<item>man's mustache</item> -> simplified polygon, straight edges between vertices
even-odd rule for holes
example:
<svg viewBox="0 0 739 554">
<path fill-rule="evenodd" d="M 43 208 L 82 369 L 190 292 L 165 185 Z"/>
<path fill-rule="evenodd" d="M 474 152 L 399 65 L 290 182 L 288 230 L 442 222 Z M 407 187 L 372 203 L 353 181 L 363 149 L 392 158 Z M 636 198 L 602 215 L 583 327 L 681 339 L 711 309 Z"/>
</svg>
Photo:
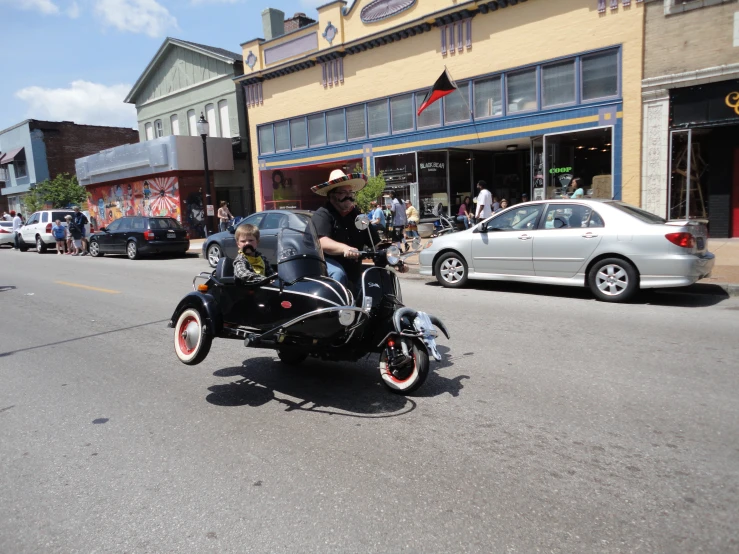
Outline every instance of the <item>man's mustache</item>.
<svg viewBox="0 0 739 554">
<path fill-rule="evenodd" d="M 338 197 L 337 200 L 339 202 L 343 202 L 347 200 L 353 201 L 355 200 L 354 196 L 346 196 L 344 197 L 339 199 Z"/>
</svg>

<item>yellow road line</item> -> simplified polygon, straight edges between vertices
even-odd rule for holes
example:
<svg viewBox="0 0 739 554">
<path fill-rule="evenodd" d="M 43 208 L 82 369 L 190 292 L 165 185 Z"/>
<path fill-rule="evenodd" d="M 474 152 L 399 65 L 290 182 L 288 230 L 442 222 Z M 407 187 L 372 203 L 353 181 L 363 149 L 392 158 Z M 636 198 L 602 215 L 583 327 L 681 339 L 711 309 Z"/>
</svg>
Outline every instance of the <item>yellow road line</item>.
<svg viewBox="0 0 739 554">
<path fill-rule="evenodd" d="M 67 286 L 79 288 L 100 292 L 111 294 L 121 294 L 121 291 L 114 290 L 95 287 L 79 284 L 60 281 L 55 281 L 55 283 Z"/>
</svg>

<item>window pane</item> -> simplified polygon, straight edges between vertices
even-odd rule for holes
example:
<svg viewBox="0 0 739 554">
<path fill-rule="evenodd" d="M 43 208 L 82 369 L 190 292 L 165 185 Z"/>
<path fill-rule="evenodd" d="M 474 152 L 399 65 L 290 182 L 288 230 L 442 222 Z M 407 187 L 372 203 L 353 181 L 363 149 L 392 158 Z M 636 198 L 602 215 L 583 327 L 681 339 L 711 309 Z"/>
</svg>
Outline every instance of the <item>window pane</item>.
<svg viewBox="0 0 739 554">
<path fill-rule="evenodd" d="M 475 117 L 490 117 L 502 114 L 502 100 L 501 77 L 496 77 L 474 82 L 475 112 Z"/>
<path fill-rule="evenodd" d="M 207 104 L 205 107 L 205 117 L 209 124 L 209 137 L 217 137 L 219 136 L 217 127 L 216 123 L 215 108 L 213 104 Z"/>
<path fill-rule="evenodd" d="M 180 134 L 179 127 L 178 114 L 174 114 L 170 116 L 170 120 L 172 132 L 173 135 L 178 135 Z"/>
<path fill-rule="evenodd" d="M 388 133 L 389 125 L 389 116 L 387 103 L 384 99 L 379 101 L 373 102 L 367 104 L 367 111 L 369 131 L 369 136 L 374 136 L 386 134 Z"/>
<path fill-rule="evenodd" d="M 304 148 L 307 146 L 306 128 L 306 122 L 305 118 L 297 118 L 290 121 L 290 128 L 291 144 L 293 149 Z"/>
<path fill-rule="evenodd" d="M 226 100 L 222 100 L 218 102 L 218 108 L 220 120 L 221 128 L 221 136 L 227 138 L 231 137 L 229 114 L 228 104 Z"/>
<path fill-rule="evenodd" d="M 187 112 L 189 131 L 190 136 L 197 136 L 196 117 L 194 109 Z"/>
<path fill-rule="evenodd" d="M 264 154 L 269 153 L 273 153 L 274 149 L 273 138 L 273 130 L 272 125 L 267 125 L 265 126 L 259 127 L 258 131 L 259 139 L 259 143 L 260 153 Z"/>
<path fill-rule="evenodd" d="M 290 144 L 288 124 L 285 120 L 284 122 L 276 123 L 274 125 L 275 149 L 277 151 L 285 151 L 290 149 Z"/>
<path fill-rule="evenodd" d="M 589 56 L 582 59 L 582 96 L 583 100 L 587 100 L 610 96 L 614 96 L 618 94 L 618 55 L 616 51 Z"/>
<path fill-rule="evenodd" d="M 363 105 L 353 106 L 346 109 L 346 116 L 347 124 L 348 140 L 352 140 L 366 137 L 365 112 L 365 106 Z"/>
<path fill-rule="evenodd" d="M 405 131 L 406 130 L 413 130 L 413 110 L 412 95 L 409 94 L 398 97 L 390 98 L 390 105 L 392 121 L 392 128 L 393 132 Z"/>
<path fill-rule="evenodd" d="M 575 102 L 575 79 L 574 68 L 575 66 L 574 61 L 570 61 L 542 67 L 543 105 L 548 106 Z"/>
<path fill-rule="evenodd" d="M 311 146 L 323 145 L 326 144 L 326 132 L 324 116 L 323 114 L 315 114 L 317 115 L 308 116 L 309 144 Z"/>
<path fill-rule="evenodd" d="M 155 121 L 155 127 L 157 139 L 158 138 L 163 136 L 163 126 L 162 121 L 163 120 L 159 119 Z"/>
<path fill-rule="evenodd" d="M 345 131 L 344 109 L 342 109 L 327 112 L 326 117 L 326 122 L 328 134 L 328 143 L 342 142 L 346 140 Z"/>
<path fill-rule="evenodd" d="M 469 82 L 462 84 L 458 84 L 458 90 L 444 97 L 444 113 L 445 123 L 459 121 L 465 121 L 470 119 L 468 103 L 469 93 Z"/>
<path fill-rule="evenodd" d="M 417 119 L 417 126 L 420 128 L 440 125 L 440 116 L 441 102 L 436 102 L 425 109 Z M 416 104 L 417 108 L 421 106 L 424 101 L 426 94 L 425 92 L 416 93 Z"/>
<path fill-rule="evenodd" d="M 508 112 L 514 112 L 537 109 L 536 82 L 536 70 L 532 69 L 524 72 L 513 74 L 507 76 Z"/>
<path fill-rule="evenodd" d="M 152 124 L 150 123 L 146 123 L 145 126 L 145 132 L 146 140 L 153 140 L 154 137 L 153 132 Z"/>
</svg>

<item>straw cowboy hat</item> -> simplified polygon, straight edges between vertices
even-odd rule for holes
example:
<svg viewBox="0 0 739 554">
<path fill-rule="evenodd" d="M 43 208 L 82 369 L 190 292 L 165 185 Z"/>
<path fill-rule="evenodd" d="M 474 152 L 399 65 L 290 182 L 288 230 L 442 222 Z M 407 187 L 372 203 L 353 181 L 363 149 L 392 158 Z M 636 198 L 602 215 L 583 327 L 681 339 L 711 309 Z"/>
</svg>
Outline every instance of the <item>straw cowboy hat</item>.
<svg viewBox="0 0 739 554">
<path fill-rule="evenodd" d="M 361 173 L 355 173 L 345 174 L 340 168 L 332 171 L 328 181 L 318 185 L 311 187 L 311 190 L 318 195 L 325 196 L 332 190 L 340 186 L 351 186 L 353 192 L 357 192 L 363 189 L 367 183 L 367 176 Z"/>
</svg>

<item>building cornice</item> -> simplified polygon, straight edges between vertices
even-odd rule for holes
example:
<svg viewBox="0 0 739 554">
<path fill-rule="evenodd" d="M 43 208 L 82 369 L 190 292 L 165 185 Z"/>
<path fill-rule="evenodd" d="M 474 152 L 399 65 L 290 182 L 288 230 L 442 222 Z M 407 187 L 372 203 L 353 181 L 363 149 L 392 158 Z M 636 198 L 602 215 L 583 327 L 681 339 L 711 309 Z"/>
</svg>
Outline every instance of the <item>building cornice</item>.
<svg viewBox="0 0 739 554">
<path fill-rule="evenodd" d="M 667 89 L 691 86 L 739 78 L 739 63 L 728 64 L 686 72 L 649 78 L 642 80 L 642 87 L 643 95 L 654 89 Z"/>
</svg>

